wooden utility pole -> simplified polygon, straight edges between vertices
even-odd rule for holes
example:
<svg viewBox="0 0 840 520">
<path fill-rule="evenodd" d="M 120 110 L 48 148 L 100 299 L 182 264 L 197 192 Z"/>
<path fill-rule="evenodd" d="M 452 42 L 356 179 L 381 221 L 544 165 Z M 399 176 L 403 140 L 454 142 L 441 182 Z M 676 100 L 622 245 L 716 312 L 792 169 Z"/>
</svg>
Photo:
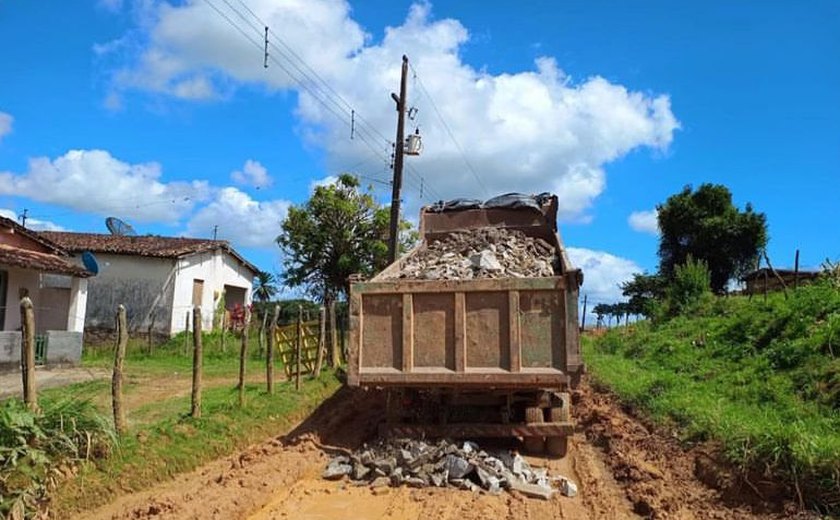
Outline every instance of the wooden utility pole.
<svg viewBox="0 0 840 520">
<path fill-rule="evenodd" d="M 582 331 L 585 330 L 585 325 L 587 309 L 587 300 L 588 296 L 586 293 L 584 296 L 583 311 L 580 330 Z"/>
<path fill-rule="evenodd" d="M 120 304 L 117 310 L 116 320 L 117 328 L 117 345 L 116 343 L 112 380 L 112 405 L 116 432 L 121 436 L 124 435 L 126 428 L 126 421 L 122 398 L 123 374 L 123 367 L 125 354 L 128 338 L 126 310 L 124 305 Z"/>
<path fill-rule="evenodd" d="M 245 395 L 245 382 L 246 362 L 248 339 L 249 311 L 245 311 L 244 323 L 242 331 L 240 353 L 239 376 L 239 403 L 240 407 L 244 407 Z"/>
<path fill-rule="evenodd" d="M 795 253 L 795 257 L 794 278 L 794 290 L 798 289 L 799 279 L 799 267 L 800 251 L 798 248 Z"/>
<path fill-rule="evenodd" d="M 400 90 L 399 96 L 393 93 L 391 95 L 395 102 L 398 115 L 396 139 L 394 154 L 394 163 L 392 187 L 392 197 L 390 211 L 389 262 L 395 262 L 399 253 L 399 236 L 400 206 L 404 153 L 404 144 L 405 138 L 404 133 L 407 91 L 408 58 L 404 55 L 402 59 Z"/>
<path fill-rule="evenodd" d="M 269 394 L 273 394 L 274 386 L 274 354 L 277 323 L 279 317 L 280 309 L 280 305 L 275 305 L 274 309 L 273 318 L 268 329 L 266 361 L 266 369 L 267 391 Z"/>
<path fill-rule="evenodd" d="M 22 320 L 22 344 L 21 357 L 23 392 L 25 405 L 31 410 L 36 412 L 38 408 L 35 381 L 35 321 L 33 304 L 29 297 L 25 296 L 20 300 L 20 312 Z"/>
<path fill-rule="evenodd" d="M 201 396 L 202 374 L 203 355 L 202 348 L 202 325 L 201 310 L 199 306 L 196 306 L 193 311 L 193 340 L 194 344 L 193 353 L 193 367 L 192 384 L 191 407 L 191 417 L 196 418 L 201 418 Z"/>
</svg>

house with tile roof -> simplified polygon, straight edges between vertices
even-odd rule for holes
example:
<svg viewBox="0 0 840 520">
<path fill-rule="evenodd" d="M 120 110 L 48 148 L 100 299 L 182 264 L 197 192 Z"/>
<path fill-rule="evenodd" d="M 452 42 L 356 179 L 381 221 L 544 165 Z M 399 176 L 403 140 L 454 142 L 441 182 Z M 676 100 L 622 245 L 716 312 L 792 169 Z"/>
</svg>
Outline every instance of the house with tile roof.
<svg viewBox="0 0 840 520">
<path fill-rule="evenodd" d="M 11 219 L 0 217 L 0 369 L 20 366 L 21 323 L 20 300 L 26 295 L 32 301 L 35 313 L 36 351 L 36 363 L 71 364 L 79 361 L 82 347 L 82 336 L 87 299 L 88 279 L 92 274 L 73 259 L 67 250 L 35 232 L 27 229 Z"/>
<path fill-rule="evenodd" d="M 81 266 L 81 254 L 88 252 L 93 254 L 98 265 L 98 274 L 90 279 L 88 289 L 89 294 L 85 323 L 86 330 L 112 330 L 114 326 L 114 313 L 118 304 L 126 305 L 130 330 L 151 331 L 172 336 L 183 329 L 194 306 L 201 306 L 203 330 L 211 330 L 218 321 L 213 319 L 222 306 L 227 310 L 251 304 L 252 281 L 258 270 L 225 241 L 177 237 L 120 235 L 66 232 L 41 232 L 40 236 L 60 246 L 75 255 Z"/>
</svg>

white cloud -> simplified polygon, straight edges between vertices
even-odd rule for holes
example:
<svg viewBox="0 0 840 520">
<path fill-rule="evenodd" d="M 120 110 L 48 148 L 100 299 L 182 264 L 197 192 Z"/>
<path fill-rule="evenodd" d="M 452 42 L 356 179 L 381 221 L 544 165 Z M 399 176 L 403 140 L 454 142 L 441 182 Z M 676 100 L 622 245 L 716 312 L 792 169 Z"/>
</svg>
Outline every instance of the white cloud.
<svg viewBox="0 0 840 520">
<path fill-rule="evenodd" d="M 329 186 L 334 184 L 339 181 L 337 176 L 330 175 L 323 178 L 314 180 L 310 182 L 310 192 L 314 192 L 317 187 L 325 186 Z"/>
<path fill-rule="evenodd" d="M 658 214 L 656 209 L 653 210 L 637 211 L 631 213 L 628 218 L 628 223 L 631 228 L 636 231 L 655 235 L 659 235 L 658 218 Z"/>
<path fill-rule="evenodd" d="M 59 205 L 83 212 L 118 216 L 146 222 L 156 221 L 161 222 L 177 220 L 190 211 L 196 203 L 205 199 L 210 191 L 205 181 L 177 182 L 161 182 L 161 165 L 154 163 L 130 164 L 119 160 L 102 150 L 72 150 L 55 159 L 41 157 L 30 159 L 28 170 L 23 173 L 0 172 L 0 195 L 22 196 L 41 202 Z"/>
<path fill-rule="evenodd" d="M 13 122 L 14 118 L 8 113 L 0 112 L 0 142 L 7 135 L 12 131 Z"/>
<path fill-rule="evenodd" d="M 255 160 L 247 159 L 241 170 L 237 170 L 231 173 L 231 179 L 237 184 L 250 186 L 258 188 L 270 186 L 273 181 L 266 169 L 262 164 Z"/>
<path fill-rule="evenodd" d="M 243 28 L 255 40 L 251 43 L 202 1 L 175 7 L 165 2 L 151 9 L 140 28 L 145 37 L 133 60 L 113 77 L 114 90 L 139 89 L 186 99 L 211 99 L 232 95 L 240 84 L 259 84 L 275 90 L 298 89 L 297 112 L 305 139 L 325 149 L 329 169 L 369 158 L 371 154 L 363 139 L 386 156 L 394 125 L 393 101 L 387 95 L 398 86 L 401 55 L 407 53 L 420 78 L 409 82 L 409 102 L 420 108 L 416 121 L 424 137 L 425 153 L 407 160 L 425 178 L 426 190 L 433 197 L 469 196 L 479 198 L 507 191 L 556 191 L 561 197 L 561 218 L 585 221 L 587 209 L 606 186 L 605 166 L 636 148 L 667 149 L 679 124 L 671 110 L 669 96 L 633 91 L 598 76 L 575 80 L 564 73 L 552 57 L 537 58 L 533 69 L 492 74 L 461 61 L 462 48 L 471 35 L 457 19 L 433 19 L 429 3 L 414 4 L 402 24 L 387 28 L 381 40 L 374 40 L 351 17 L 350 5 L 344 0 L 251 1 L 249 7 L 371 125 L 372 131 L 359 123 L 356 140 L 348 140 L 349 108 L 344 122 L 336 119 L 332 111 L 343 111 L 340 105 L 327 109 L 307 90 L 301 90 L 283 69 L 272 62 L 267 70 L 262 67 L 261 24 Z M 407 206 L 417 208 L 417 181 L 407 174 Z M 459 147 L 463 149 L 481 179 L 480 184 L 466 166 Z M 272 48 L 273 56 L 287 65 L 295 59 Z M 448 130 L 437 118 L 429 96 L 446 119 Z M 227 13 L 233 22 L 243 23 L 236 13 Z M 451 129 L 460 147 L 448 136 Z"/>
<path fill-rule="evenodd" d="M 26 228 L 37 231 L 63 231 L 66 229 L 50 221 L 41 220 L 33 218 L 26 218 Z M 19 216 L 12 210 L 0 208 L 0 216 L 19 222 L 20 222 Z"/>
<path fill-rule="evenodd" d="M 584 274 L 584 283 L 581 289 L 581 299 L 584 294 L 588 294 L 588 300 L 594 304 L 604 302 L 610 303 L 623 300 L 619 284 L 632 278 L 633 274 L 643 270 L 631 260 L 616 256 L 606 252 L 574 247 L 568 247 L 567 251 L 573 265 L 581 269 Z"/>
<path fill-rule="evenodd" d="M 218 238 L 229 240 L 236 246 L 269 248 L 275 247 L 274 242 L 280 230 L 280 222 L 285 218 L 290 202 L 284 200 L 256 201 L 247 194 L 233 187 L 226 187 L 216 191 L 214 199 L 208 204 L 197 211 L 187 224 L 187 234 L 196 237 L 212 237 L 214 226 L 218 226 Z"/>
</svg>

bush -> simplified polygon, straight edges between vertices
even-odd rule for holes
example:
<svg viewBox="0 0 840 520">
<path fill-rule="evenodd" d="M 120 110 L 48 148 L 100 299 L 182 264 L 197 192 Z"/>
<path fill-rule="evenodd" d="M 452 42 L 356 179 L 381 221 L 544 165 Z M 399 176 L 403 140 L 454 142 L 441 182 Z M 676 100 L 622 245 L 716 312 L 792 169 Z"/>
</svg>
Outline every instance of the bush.
<svg viewBox="0 0 840 520">
<path fill-rule="evenodd" d="M 108 419 L 97 411 L 90 401 L 66 399 L 43 403 L 41 412 L 32 412 L 19 399 L 9 399 L 0 405 L 0 517 L 24 518 L 27 512 L 33 512 L 45 498 L 48 490 L 54 485 L 60 466 L 106 456 L 117 443 L 117 437 Z"/>
<path fill-rule="evenodd" d="M 666 303 L 667 313 L 671 316 L 683 314 L 695 308 L 700 303 L 704 301 L 711 303 L 711 276 L 707 263 L 702 260 L 696 260 L 690 255 L 684 264 L 676 266 L 674 276 L 666 289 Z"/>
</svg>

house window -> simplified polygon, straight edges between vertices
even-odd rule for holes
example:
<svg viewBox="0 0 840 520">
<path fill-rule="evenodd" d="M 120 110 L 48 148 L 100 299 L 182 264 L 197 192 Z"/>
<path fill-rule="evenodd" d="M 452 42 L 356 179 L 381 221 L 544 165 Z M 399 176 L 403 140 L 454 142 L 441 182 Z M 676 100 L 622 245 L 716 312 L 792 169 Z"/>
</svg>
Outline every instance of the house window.
<svg viewBox="0 0 840 520">
<path fill-rule="evenodd" d="M 193 285 L 192 302 L 193 306 L 200 306 L 203 298 L 204 280 L 198 279 L 193 279 Z"/>
</svg>

